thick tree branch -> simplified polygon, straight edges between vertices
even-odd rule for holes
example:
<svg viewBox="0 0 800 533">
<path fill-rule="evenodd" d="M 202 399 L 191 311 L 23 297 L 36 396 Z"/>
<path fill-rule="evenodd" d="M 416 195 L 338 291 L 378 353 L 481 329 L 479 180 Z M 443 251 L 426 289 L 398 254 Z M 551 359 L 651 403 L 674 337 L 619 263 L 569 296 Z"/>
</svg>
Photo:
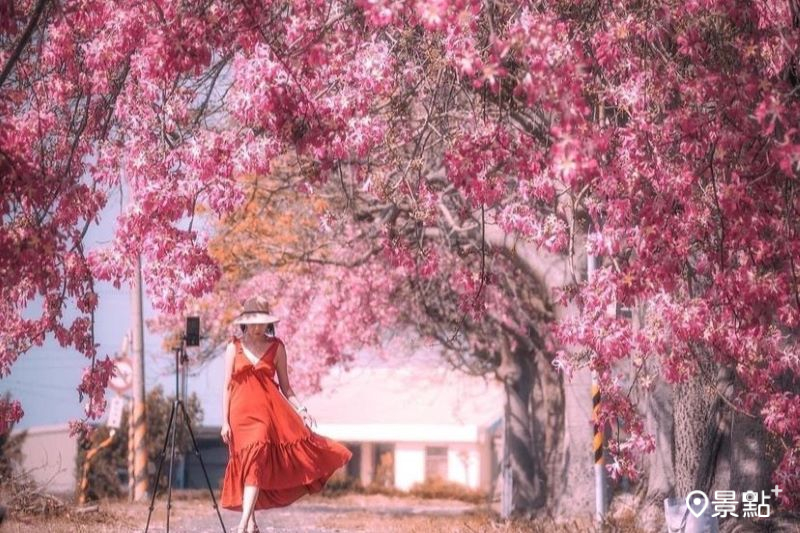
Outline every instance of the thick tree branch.
<svg viewBox="0 0 800 533">
<path fill-rule="evenodd" d="M 21 56 L 23 50 L 30 40 L 42 14 L 49 0 L 38 0 L 33 12 L 23 33 L 20 37 L 12 53 L 6 62 L 0 75 L 0 89 L 8 77 Z"/>
</svg>

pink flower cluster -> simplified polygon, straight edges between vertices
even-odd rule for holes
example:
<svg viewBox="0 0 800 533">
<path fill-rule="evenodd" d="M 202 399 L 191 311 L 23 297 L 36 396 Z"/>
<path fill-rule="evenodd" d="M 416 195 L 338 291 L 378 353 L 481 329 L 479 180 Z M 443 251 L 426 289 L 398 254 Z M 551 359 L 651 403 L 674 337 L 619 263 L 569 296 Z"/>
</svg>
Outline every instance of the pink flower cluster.
<svg viewBox="0 0 800 533">
<path fill-rule="evenodd" d="M 490 276 L 480 279 L 473 254 L 458 256 L 424 241 L 425 235 L 452 232 L 475 240 L 478 219 L 549 254 L 561 254 L 569 275 L 556 290 L 580 312 L 556 325 L 560 369 L 596 369 L 607 401 L 602 420 L 623 424 L 627 438 L 611 445 L 615 473 L 630 475 L 651 444 L 624 386 L 646 387 L 661 376 L 673 384 L 696 378 L 711 367 L 728 367 L 736 376 L 735 406 L 760 415 L 768 432 L 784 444 L 785 453 L 774 477 L 788 487 L 799 477 L 798 427 L 791 419 L 800 372 L 796 334 L 800 318 L 800 236 L 796 183 L 800 168 L 800 108 L 795 100 L 800 40 L 788 2 L 694 0 L 672 3 L 612 3 L 595 13 L 593 4 L 555 2 L 533 8 L 468 0 L 359 0 L 354 3 L 302 0 L 253 6 L 247 3 L 61 1 L 42 21 L 17 60 L 3 47 L 0 62 L 13 61 L 0 87 L 0 274 L 0 378 L 8 375 L 17 357 L 53 333 L 62 344 L 94 357 L 91 316 L 98 304 L 93 281 L 129 282 L 140 257 L 147 289 L 159 309 L 175 315 L 219 286 L 223 274 L 210 255 L 201 216 L 223 218 L 248 202 L 240 177 L 268 174 L 279 156 L 292 158 L 304 176 L 292 190 L 319 191 L 336 177 L 347 193 L 356 188 L 413 212 L 417 238 L 377 233 L 390 273 L 370 262 L 360 263 L 346 279 L 323 268 L 325 295 L 300 276 L 275 281 L 260 275 L 249 290 L 280 290 L 290 293 L 287 303 L 326 327 L 305 323 L 291 334 L 311 338 L 320 362 L 308 363 L 312 372 L 337 359 L 344 338 L 375 339 L 375 325 L 400 315 L 390 295 L 402 280 L 434 282 L 438 270 L 462 297 L 461 311 L 492 314 L 513 332 L 526 321 L 492 282 L 506 274 L 504 258 L 489 250 Z M 126 198 L 112 244 L 89 253 L 84 247 L 85 232 L 119 188 Z M 107 363 L 98 363 L 80 383 L 90 418 L 101 414 Z M 29 1 L 0 24 L 2 43 L 18 43 L 33 8 Z M 583 241 L 600 260 L 592 282 L 579 281 Z M 610 311 L 625 307 L 642 311 L 636 326 Z M 640 370 L 629 385 L 619 373 L 627 360 Z M 0 420 L 14 420 L 22 414 L 9 403 L 0 409 Z M 64 325 L 63 309 L 74 302 L 82 315 Z M 342 263 L 353 257 L 350 236 L 343 238 Z M 29 303 L 40 298 L 41 315 L 25 315 Z M 787 491 L 787 505 L 800 505 L 800 491 Z"/>
<path fill-rule="evenodd" d="M 23 417 L 24 412 L 19 401 L 14 400 L 0 399 L 0 435 L 5 435 L 12 427 L 16 423 Z"/>
<path fill-rule="evenodd" d="M 106 356 L 103 360 L 96 360 L 93 366 L 88 367 L 84 369 L 78 389 L 81 400 L 87 397 L 84 407 L 87 416 L 92 419 L 97 419 L 101 417 L 105 410 L 106 405 L 105 392 L 108 382 L 114 373 L 115 366 L 113 361 Z"/>
</svg>

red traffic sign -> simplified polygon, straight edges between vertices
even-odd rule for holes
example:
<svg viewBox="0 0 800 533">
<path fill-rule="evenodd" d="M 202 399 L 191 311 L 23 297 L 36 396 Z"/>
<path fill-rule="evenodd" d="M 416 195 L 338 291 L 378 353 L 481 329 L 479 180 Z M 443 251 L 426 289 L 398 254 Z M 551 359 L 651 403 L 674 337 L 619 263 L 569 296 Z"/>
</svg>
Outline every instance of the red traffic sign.
<svg viewBox="0 0 800 533">
<path fill-rule="evenodd" d="M 131 360 L 126 356 L 125 356 L 115 358 L 115 375 L 109 379 L 109 387 L 121 395 L 126 392 L 132 387 L 133 377 L 133 369 Z"/>
</svg>

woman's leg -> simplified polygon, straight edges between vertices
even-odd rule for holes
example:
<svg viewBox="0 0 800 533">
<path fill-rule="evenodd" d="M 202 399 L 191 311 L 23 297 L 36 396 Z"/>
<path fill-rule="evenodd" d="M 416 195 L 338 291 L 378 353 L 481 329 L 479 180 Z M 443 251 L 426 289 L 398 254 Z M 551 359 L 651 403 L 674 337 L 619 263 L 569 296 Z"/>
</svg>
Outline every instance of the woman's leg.
<svg viewBox="0 0 800 533">
<path fill-rule="evenodd" d="M 247 525 L 246 526 L 246 531 L 254 531 L 257 526 L 255 519 L 255 512 L 253 512 L 252 514 L 251 512 L 251 517 Z"/>
<path fill-rule="evenodd" d="M 246 530 L 248 523 L 253 515 L 256 500 L 259 490 L 257 486 L 251 485 L 245 485 L 243 493 L 242 516 L 239 525 L 239 530 Z"/>
</svg>

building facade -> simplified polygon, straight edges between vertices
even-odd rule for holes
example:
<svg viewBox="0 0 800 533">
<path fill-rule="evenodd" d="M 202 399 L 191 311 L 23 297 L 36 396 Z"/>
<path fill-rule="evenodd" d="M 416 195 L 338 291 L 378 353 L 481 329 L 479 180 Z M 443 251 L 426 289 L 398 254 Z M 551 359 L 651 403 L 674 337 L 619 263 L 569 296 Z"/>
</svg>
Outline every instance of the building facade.
<svg viewBox="0 0 800 533">
<path fill-rule="evenodd" d="M 497 437 L 501 434 L 504 402 L 502 388 L 498 383 L 452 370 L 433 367 L 366 368 L 334 372 L 323 380 L 321 392 L 306 399 L 304 403 L 317 423 L 315 432 L 341 442 L 353 452 L 353 458 L 338 475 L 358 481 L 363 486 L 378 485 L 408 491 L 416 484 L 436 479 L 454 483 L 489 494 L 494 491 L 499 471 L 500 444 Z M 224 473 L 227 451 L 219 438 L 219 427 L 203 427 L 198 432 L 198 443 L 213 486 L 217 487 Z M 205 484 L 199 462 L 191 455 L 186 458 L 185 487 L 202 488 Z"/>
<path fill-rule="evenodd" d="M 46 488 L 49 493 L 58 494 L 70 494 L 74 492 L 76 484 L 76 477 L 75 472 L 78 449 L 77 437 L 70 437 L 68 423 L 55 425 L 39 426 L 21 430 L 13 430 L 12 436 L 24 435 L 21 445 L 21 460 L 18 468 L 22 471 L 28 473 L 33 481 Z"/>
</svg>

